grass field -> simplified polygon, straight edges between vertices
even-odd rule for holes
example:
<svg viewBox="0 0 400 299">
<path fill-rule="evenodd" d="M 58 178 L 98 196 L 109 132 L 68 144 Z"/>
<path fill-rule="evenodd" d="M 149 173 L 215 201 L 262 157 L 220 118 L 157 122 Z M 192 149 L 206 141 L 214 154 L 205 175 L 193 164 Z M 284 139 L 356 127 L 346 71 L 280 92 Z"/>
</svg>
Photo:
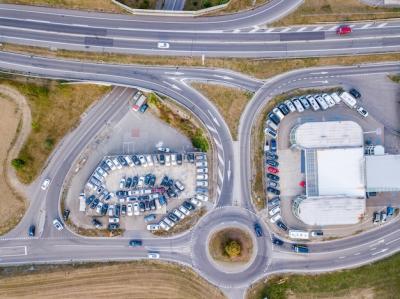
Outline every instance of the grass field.
<svg viewBox="0 0 400 299">
<path fill-rule="evenodd" d="M 252 240 L 249 234 L 245 231 L 241 229 L 235 228 L 226 228 L 221 230 L 214 233 L 211 237 L 209 243 L 209 248 L 210 254 L 215 260 L 225 262 L 235 262 L 244 263 L 249 261 L 251 257 L 253 246 Z M 229 257 L 225 251 L 225 247 L 229 241 L 231 241 L 233 240 L 239 243 L 241 248 L 240 254 L 236 257 Z"/>
<path fill-rule="evenodd" d="M 140 262 L 109 263 L 105 264 L 59 265 L 35 266 L 0 268 L 0 298 L 7 298 L 137 298 L 147 299 L 155 298 L 211 298 L 220 299 L 225 298 L 219 289 L 210 284 L 190 269 L 185 267 L 180 267 L 174 264 L 144 261 Z"/>
<path fill-rule="evenodd" d="M 396 255 L 369 265 L 354 269 L 341 271 L 318 275 L 294 275 L 274 276 L 265 281 L 261 281 L 252 286 L 248 292 L 246 299 L 261 299 L 267 297 L 270 299 L 281 299 L 288 298 L 292 299 L 303 298 L 352 298 L 356 299 L 379 298 L 392 299 L 399 298 L 400 290 L 400 253 Z"/>
<path fill-rule="evenodd" d="M 14 88 L 27 98 L 31 110 L 32 120 L 32 131 L 17 157 L 24 161 L 24 165 L 16 169 L 18 177 L 22 183 L 29 183 L 33 181 L 40 172 L 44 165 L 48 157 L 58 142 L 66 133 L 77 125 L 81 114 L 93 103 L 105 94 L 111 88 L 107 87 L 94 85 L 72 85 L 62 84 L 56 81 L 33 79 L 22 77 L 14 77 L 10 78 L 0 78 L 0 83 Z"/>
<path fill-rule="evenodd" d="M 17 224 L 24 214 L 26 206 L 25 200 L 15 193 L 13 189 L 9 185 L 9 183 L 6 178 L 6 172 L 5 168 L 6 158 L 10 148 L 14 141 L 19 129 L 21 117 L 21 111 L 19 111 L 17 104 L 11 99 L 1 94 L 0 95 L 0 107 L 1 115 L 0 122 L 0 134 L 1 138 L 0 147 L 0 190 L 1 194 L 0 199 L 0 235 L 4 234 L 14 227 Z"/>
<path fill-rule="evenodd" d="M 268 78 L 281 73 L 296 69 L 320 66 L 343 65 L 350 65 L 373 62 L 392 61 L 400 61 L 400 53 L 395 53 L 391 54 L 360 55 L 346 56 L 339 56 L 315 58 L 293 59 L 260 60 L 238 59 L 206 58 L 204 67 L 216 67 L 229 69 L 253 76 L 259 78 Z M 49 57 L 66 58 L 84 61 L 101 61 L 110 63 L 129 64 L 154 65 L 172 66 L 179 69 L 180 66 L 202 66 L 202 62 L 200 57 L 171 57 L 130 55 L 108 54 L 61 50 L 53 51 L 43 48 L 22 46 L 9 44 L 4 44 L 0 49 L 6 51 L 22 53 L 28 53 L 32 55 L 40 55 Z"/>
<path fill-rule="evenodd" d="M 229 127 L 232 136 L 234 140 L 237 140 L 238 128 L 240 117 L 246 105 L 251 98 L 253 94 L 249 92 L 236 88 L 232 87 L 228 87 L 224 85 L 211 84 L 197 83 L 190 84 L 199 91 L 214 103 L 217 107 L 219 111 L 223 116 L 225 120 Z"/>
<path fill-rule="evenodd" d="M 363 4 L 360 0 L 305 0 L 305 2 L 296 10 L 293 13 L 274 23 L 270 26 L 283 26 L 301 24 L 312 24 L 322 22 L 341 22 L 363 20 L 371 20 L 393 18 L 398 18 L 400 14 L 400 8 L 390 8 L 374 7 Z"/>
<path fill-rule="evenodd" d="M 125 11 L 118 6 L 114 4 L 111 0 L 2 0 L 1 3 L 14 4 L 32 5 L 39 6 L 44 6 L 60 8 L 74 9 L 95 11 L 99 11 L 117 13 L 124 13 Z"/>
</svg>

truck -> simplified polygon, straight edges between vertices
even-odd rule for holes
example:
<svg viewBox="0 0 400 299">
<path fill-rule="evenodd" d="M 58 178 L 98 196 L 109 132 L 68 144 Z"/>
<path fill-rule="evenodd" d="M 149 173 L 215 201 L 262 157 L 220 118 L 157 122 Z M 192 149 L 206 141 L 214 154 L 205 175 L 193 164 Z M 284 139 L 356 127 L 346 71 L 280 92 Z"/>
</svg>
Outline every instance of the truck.
<svg viewBox="0 0 400 299">
<path fill-rule="evenodd" d="M 296 252 L 297 253 L 307 253 L 309 252 L 309 248 L 305 245 L 295 244 L 292 245 L 292 250 Z"/>
<path fill-rule="evenodd" d="M 345 91 L 340 94 L 340 96 L 345 104 L 350 108 L 352 109 L 356 107 L 357 102 L 355 98 L 349 93 Z"/>
<path fill-rule="evenodd" d="M 145 95 L 143 95 L 139 90 L 133 97 L 130 101 L 132 106 L 132 109 L 135 111 L 139 111 L 140 107 L 145 104 L 147 99 Z"/>
<path fill-rule="evenodd" d="M 79 199 L 79 211 L 81 212 L 85 212 L 86 206 L 86 198 L 84 194 L 82 194 L 84 193 L 80 194 Z"/>
<path fill-rule="evenodd" d="M 297 239 L 308 240 L 310 237 L 310 235 L 308 231 L 296 230 L 289 230 L 289 237 L 292 239 Z"/>
</svg>

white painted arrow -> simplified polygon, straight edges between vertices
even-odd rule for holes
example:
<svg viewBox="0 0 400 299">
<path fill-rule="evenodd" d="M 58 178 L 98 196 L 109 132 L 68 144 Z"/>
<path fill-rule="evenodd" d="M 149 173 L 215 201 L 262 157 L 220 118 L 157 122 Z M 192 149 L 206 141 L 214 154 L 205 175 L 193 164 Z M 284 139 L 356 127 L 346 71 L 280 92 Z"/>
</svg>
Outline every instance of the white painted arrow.
<svg viewBox="0 0 400 299">
<path fill-rule="evenodd" d="M 212 118 L 215 123 L 220 127 L 220 125 L 218 121 L 213 115 L 210 111 L 209 109 L 208 112 Z"/>
</svg>

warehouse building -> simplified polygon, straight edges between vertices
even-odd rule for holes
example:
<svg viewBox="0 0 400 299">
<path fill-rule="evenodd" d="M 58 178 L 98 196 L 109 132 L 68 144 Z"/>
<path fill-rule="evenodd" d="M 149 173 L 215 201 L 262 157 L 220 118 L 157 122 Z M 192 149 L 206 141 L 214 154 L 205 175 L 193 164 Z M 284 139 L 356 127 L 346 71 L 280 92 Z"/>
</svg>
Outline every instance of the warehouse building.
<svg viewBox="0 0 400 299">
<path fill-rule="evenodd" d="M 365 156 L 366 174 L 366 192 L 396 192 L 400 191 L 400 155 L 373 155 L 369 156 Z"/>
</svg>

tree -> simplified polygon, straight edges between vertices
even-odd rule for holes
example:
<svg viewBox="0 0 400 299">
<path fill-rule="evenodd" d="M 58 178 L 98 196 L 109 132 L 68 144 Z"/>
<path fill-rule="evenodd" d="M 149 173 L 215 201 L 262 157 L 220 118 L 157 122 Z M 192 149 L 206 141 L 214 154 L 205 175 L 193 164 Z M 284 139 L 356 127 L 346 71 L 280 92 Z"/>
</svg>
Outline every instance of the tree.
<svg viewBox="0 0 400 299">
<path fill-rule="evenodd" d="M 209 148 L 209 146 L 207 138 L 205 137 L 204 136 L 201 130 L 197 130 L 191 140 L 194 147 L 197 148 L 203 152 L 207 152 Z"/>
<path fill-rule="evenodd" d="M 233 258 L 239 256 L 241 252 L 241 246 L 238 242 L 234 240 L 230 240 L 225 246 L 225 253 L 231 258 Z"/>
<path fill-rule="evenodd" d="M 11 160 L 11 162 L 12 166 L 16 169 L 18 170 L 22 168 L 25 164 L 26 163 L 25 160 L 18 158 Z"/>
</svg>

